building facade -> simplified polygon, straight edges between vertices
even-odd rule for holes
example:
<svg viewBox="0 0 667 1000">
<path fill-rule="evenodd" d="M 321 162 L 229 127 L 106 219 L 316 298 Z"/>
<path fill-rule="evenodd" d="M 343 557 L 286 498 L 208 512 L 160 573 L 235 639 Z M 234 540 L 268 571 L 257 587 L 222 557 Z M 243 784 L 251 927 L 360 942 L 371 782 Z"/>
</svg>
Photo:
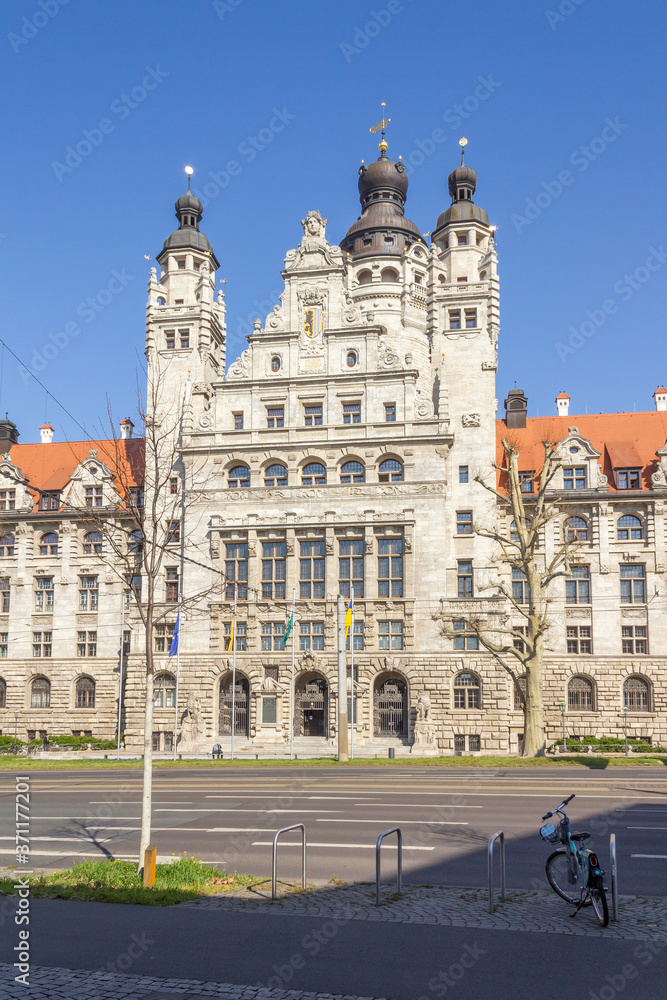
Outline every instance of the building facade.
<svg viewBox="0 0 667 1000">
<path fill-rule="evenodd" d="M 514 529 L 476 478 L 494 483 L 497 441 L 510 431 L 520 443 L 522 487 L 528 501 L 534 493 L 541 438 L 557 432 L 562 462 L 553 489 L 562 510 L 540 541 L 543 559 L 569 536 L 580 541 L 567 578 L 554 581 L 544 687 L 549 744 L 559 738 L 564 717 L 569 735 L 634 735 L 667 741 L 667 687 L 665 683 L 665 498 L 667 494 L 667 391 L 656 391 L 654 413 L 568 417 L 569 397 L 561 393 L 554 418 L 528 418 L 526 397 L 516 389 L 507 397 L 505 419 L 497 420 L 496 383 L 500 295 L 494 234 L 485 211 L 475 203 L 476 173 L 463 162 L 448 177 L 451 204 L 436 217 L 429 246 L 405 213 L 408 182 L 402 162 L 391 161 L 383 138 L 378 160 L 359 168 L 360 215 L 336 244 L 327 239 L 327 220 L 316 209 L 305 213 L 299 243 L 284 256 L 283 293 L 265 320 L 257 319 L 245 352 L 227 364 L 224 295 L 215 289 L 218 260 L 200 225 L 203 207 L 190 190 L 175 203 L 178 227 L 166 240 L 149 281 L 146 339 L 152 422 L 177 428 L 178 461 L 163 480 L 183 494 L 182 519 L 167 538 L 158 592 L 164 596 L 153 639 L 156 664 L 154 749 L 206 749 L 235 735 L 238 747 L 287 747 L 292 720 L 296 740 L 313 749 L 335 740 L 338 720 L 336 597 L 354 598 L 347 701 L 357 749 L 370 751 L 388 742 L 411 747 L 414 753 L 515 752 L 521 748 L 523 717 L 508 673 L 466 635 L 444 638 L 434 615 L 502 615 L 519 622 L 496 592 L 501 578 L 520 602 L 523 584 L 478 528 Z M 89 551 L 71 503 L 45 511 L 40 498 L 49 488 L 25 448 L 52 456 L 64 491 L 94 489 L 102 464 L 87 444 L 75 468 L 45 439 L 41 445 L 13 446 L 0 467 L 0 489 L 24 489 L 22 508 L 0 509 L 3 527 L 16 541 L 0 553 L 12 608 L 0 622 L 0 729 L 7 734 L 18 710 L 21 733 L 91 732 L 113 737 L 118 704 L 121 583 L 105 552 Z M 126 745 L 139 748 L 143 738 L 143 664 L 141 631 L 129 598 L 126 613 L 129 652 L 122 718 Z M 175 662 L 168 652 L 181 597 L 178 705 Z M 94 712 L 78 704 L 84 676 L 96 684 Z M 51 627 L 38 600 L 44 577 L 52 579 Z M 98 581 L 95 613 L 82 605 L 86 577 Z M 35 636 L 56 630 L 47 670 Z M 114 469 L 106 467 L 103 502 L 113 504 Z M 54 552 L 41 553 L 49 532 L 67 537 Z M 51 701 L 41 705 L 38 679 L 50 681 Z M 293 606 L 294 630 L 284 639 Z"/>
</svg>

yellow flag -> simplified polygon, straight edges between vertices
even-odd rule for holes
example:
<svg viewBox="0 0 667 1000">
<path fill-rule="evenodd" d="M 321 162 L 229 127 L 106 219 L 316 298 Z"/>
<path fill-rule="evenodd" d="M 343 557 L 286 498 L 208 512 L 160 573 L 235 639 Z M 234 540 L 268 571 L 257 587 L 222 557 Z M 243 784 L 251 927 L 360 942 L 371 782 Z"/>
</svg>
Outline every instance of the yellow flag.
<svg viewBox="0 0 667 1000">
<path fill-rule="evenodd" d="M 227 650 L 228 653 L 233 651 L 234 645 L 235 623 L 235 619 L 233 616 L 231 626 L 229 643 Z"/>
<path fill-rule="evenodd" d="M 347 640 L 348 633 L 351 625 L 352 619 L 352 601 L 350 601 L 345 617 L 345 639 Z"/>
</svg>

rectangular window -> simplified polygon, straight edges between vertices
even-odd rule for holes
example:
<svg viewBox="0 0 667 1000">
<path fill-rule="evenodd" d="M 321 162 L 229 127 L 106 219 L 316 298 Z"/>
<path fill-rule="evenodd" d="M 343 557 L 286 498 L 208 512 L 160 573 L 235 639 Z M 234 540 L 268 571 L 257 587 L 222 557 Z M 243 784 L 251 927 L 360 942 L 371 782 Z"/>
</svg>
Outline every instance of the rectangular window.
<svg viewBox="0 0 667 1000">
<path fill-rule="evenodd" d="M 40 499 L 40 508 L 43 510 L 58 510 L 60 506 L 60 496 L 59 492 L 49 492 L 47 493 L 42 493 Z M 92 506 L 92 504 L 88 504 L 88 506 Z"/>
<path fill-rule="evenodd" d="M 465 327 L 468 329 L 473 329 L 477 327 L 477 309 L 465 309 Z"/>
<path fill-rule="evenodd" d="M 471 734 L 468 738 L 470 752 L 477 752 L 481 750 L 481 739 L 480 735 L 475 734 Z"/>
<path fill-rule="evenodd" d="M 403 649 L 403 623 L 400 621 L 378 621 L 379 649 L 384 650 L 399 650 Z"/>
<path fill-rule="evenodd" d="M 585 467 L 572 467 L 563 469 L 564 490 L 577 490 L 586 488 L 586 471 Z"/>
<path fill-rule="evenodd" d="M 525 652 L 526 645 L 525 641 L 525 637 L 527 634 L 527 626 L 512 625 L 514 633 L 518 633 L 520 634 L 513 639 L 513 646 L 521 653 Z M 523 686 L 525 690 L 525 678 L 520 678 L 520 681 L 523 680 Z M 516 706 L 516 696 L 515 698 L 515 708 Z M 520 707 L 524 707 L 522 703 Z"/>
<path fill-rule="evenodd" d="M 458 277 L 457 278 L 457 283 L 467 283 L 468 279 L 467 280 L 467 276 L 460 276 Z"/>
<path fill-rule="evenodd" d="M 51 657 L 52 653 L 52 631 L 47 631 L 43 632 L 33 632 L 33 657 Z"/>
<path fill-rule="evenodd" d="M 519 481 L 521 493 L 533 493 L 534 489 L 534 471 L 525 471 L 523 472 L 519 472 Z"/>
<path fill-rule="evenodd" d="M 170 477 L 170 495 L 177 495 L 179 492 L 179 482 L 178 477 Z"/>
<path fill-rule="evenodd" d="M 160 732 L 152 732 L 152 748 L 153 752 L 160 752 L 160 744 L 161 736 Z"/>
<path fill-rule="evenodd" d="M 322 404 L 313 404 L 304 406 L 304 414 L 305 426 L 322 426 Z"/>
<path fill-rule="evenodd" d="M 299 623 L 300 632 L 299 639 L 299 648 L 304 651 L 324 649 L 324 622 L 311 622 L 303 621 Z"/>
<path fill-rule="evenodd" d="M 354 596 L 360 598 L 364 596 L 364 539 L 340 539 L 339 544 L 339 593 L 349 598 L 351 593 L 350 584 L 354 585 Z"/>
<path fill-rule="evenodd" d="M 454 637 L 453 642 L 453 648 L 456 650 L 476 650 L 480 647 L 476 636 L 462 634 Z M 453 622 L 453 630 L 457 632 L 465 633 L 468 628 L 467 623 L 463 620 Z"/>
<path fill-rule="evenodd" d="M 52 613 L 54 606 L 54 590 L 53 577 L 36 577 L 35 610 L 38 612 L 43 612 Z"/>
<path fill-rule="evenodd" d="M 225 599 L 234 600 L 235 593 L 238 600 L 247 600 L 248 562 L 248 544 L 244 542 L 226 543 L 225 578 Z"/>
<path fill-rule="evenodd" d="M 247 647 L 247 622 L 237 620 L 235 624 L 234 634 L 235 642 L 235 647 L 237 651 L 246 651 Z M 224 622 L 224 639 L 225 649 L 228 648 L 231 636 L 231 621 Z"/>
<path fill-rule="evenodd" d="M 385 403 L 384 406 L 385 418 L 385 422 L 396 422 L 396 407 L 395 403 Z"/>
<path fill-rule="evenodd" d="M 465 752 L 465 735 L 461 734 L 455 734 L 454 739 L 454 751 L 460 753 Z"/>
<path fill-rule="evenodd" d="M 636 490 L 641 488 L 641 469 L 624 469 L 617 471 L 618 490 Z"/>
<path fill-rule="evenodd" d="M 189 329 L 179 329 L 180 347 L 182 349 L 188 349 L 190 345 L 189 344 Z"/>
<path fill-rule="evenodd" d="M 343 424 L 360 424 L 361 420 L 361 403 L 343 403 Z"/>
<path fill-rule="evenodd" d="M 459 246 L 466 246 L 468 243 L 468 233 L 457 233 L 457 242 Z"/>
<path fill-rule="evenodd" d="M 458 598 L 471 598 L 473 595 L 473 576 L 472 561 L 459 561 L 457 567 L 457 592 Z"/>
<path fill-rule="evenodd" d="M 103 504 L 103 487 L 99 486 L 93 487 L 85 487 L 85 503 L 88 508 L 96 507 L 101 507 Z"/>
<path fill-rule="evenodd" d="M 79 605 L 79 611 L 98 611 L 99 593 L 98 576 L 80 576 Z"/>
<path fill-rule="evenodd" d="M 267 408 L 267 428 L 271 429 L 284 427 L 284 407 L 274 407 L 270 408 Z"/>
<path fill-rule="evenodd" d="M 262 699 L 262 723 L 270 725 L 277 723 L 277 700 L 276 696 L 264 696 Z"/>
<path fill-rule="evenodd" d="M 174 746 L 173 741 L 173 732 L 169 731 L 165 731 L 163 734 L 164 746 L 164 752 L 173 751 Z"/>
<path fill-rule="evenodd" d="M 449 330 L 457 330 L 461 329 L 461 310 L 453 310 L 449 309 Z"/>
<path fill-rule="evenodd" d="M 8 632 L 0 632 L 0 658 L 8 658 Z M 4 688 L 0 691 L 0 695 L 4 695 Z M 0 703 L 0 708 L 5 706 Z"/>
<path fill-rule="evenodd" d="M 643 655 L 648 653 L 647 630 L 647 626 L 622 626 L 622 652 L 625 654 L 632 654 Z"/>
<path fill-rule="evenodd" d="M 626 604 L 632 603 L 637 604 L 642 604 L 646 603 L 646 591 L 645 568 L 643 565 L 620 565 L 620 573 L 621 603 Z"/>
<path fill-rule="evenodd" d="M 521 604 L 528 603 L 528 581 L 524 572 L 519 567 L 512 567 L 512 596 L 515 602 Z"/>
<path fill-rule="evenodd" d="M 96 657 L 97 647 L 97 631 L 86 631 L 78 630 L 77 647 L 77 657 Z"/>
<path fill-rule="evenodd" d="M 380 539 L 378 551 L 378 597 L 403 597 L 403 539 Z"/>
<path fill-rule="evenodd" d="M 166 567 L 166 588 L 165 599 L 167 603 L 177 603 L 179 598 L 179 575 L 177 567 Z"/>
<path fill-rule="evenodd" d="M 168 626 L 162 623 L 155 626 L 154 631 L 154 644 L 155 652 L 164 654 L 168 649 L 171 643 L 170 634 L 168 631 Z"/>
<path fill-rule="evenodd" d="M 469 467 L 466 465 L 460 465 L 459 468 L 459 483 L 469 483 Z"/>
<path fill-rule="evenodd" d="M 125 593 L 125 604 L 126 608 L 130 608 L 132 599 L 133 599 L 137 602 L 141 602 L 142 581 L 141 575 L 126 575 L 125 580 L 125 584 L 126 588 Z"/>
<path fill-rule="evenodd" d="M 183 258 L 181 258 L 177 260 L 177 266 L 179 270 L 184 270 L 186 266 L 186 260 Z"/>
<path fill-rule="evenodd" d="M 471 511 L 457 511 L 457 534 L 461 535 L 466 534 L 472 534 L 473 528 L 473 516 Z"/>
<path fill-rule="evenodd" d="M 287 625 L 283 622 L 263 622 L 261 628 L 261 645 L 262 651 L 282 651 L 282 643 Z M 287 641 L 291 648 L 291 636 Z M 265 671 L 270 668 L 265 668 Z"/>
<path fill-rule="evenodd" d="M 324 540 L 320 541 L 301 541 L 300 546 L 300 598 L 305 599 L 323 599 L 325 595 L 325 557 L 326 545 Z"/>
<path fill-rule="evenodd" d="M 234 424 L 234 429 L 239 431 L 244 429 L 244 416 L 243 412 L 236 412 L 233 414 Z"/>
<path fill-rule="evenodd" d="M 172 544 L 180 542 L 180 527 L 181 529 L 180 521 L 176 520 L 173 520 L 169 522 L 167 533 L 167 544 Z"/>
<path fill-rule="evenodd" d="M 346 650 L 350 650 L 350 631 L 353 635 L 353 650 L 361 650 L 364 648 L 363 639 L 363 621 L 354 621 L 346 640 Z"/>
<path fill-rule="evenodd" d="M 352 695 L 348 695 L 347 702 L 347 709 L 348 723 L 356 724 L 358 721 L 358 703 L 359 699 L 355 696 L 354 701 L 354 706 L 353 703 Z M 354 718 L 352 718 L 352 714 L 354 711 Z"/>
<path fill-rule="evenodd" d="M 566 579 L 566 604 L 590 604 L 590 567 L 581 565 L 583 566 L 571 566 L 570 574 Z"/>
<path fill-rule="evenodd" d="M 274 541 L 276 542 L 264 542 L 262 548 L 262 598 L 285 600 L 286 560 L 286 542 Z"/>
<path fill-rule="evenodd" d="M 175 330 L 165 330 L 165 342 L 167 350 L 171 350 L 175 349 Z"/>
<path fill-rule="evenodd" d="M 10 582 L 8 578 L 0 579 L 0 612 L 4 614 L 8 613 L 10 609 Z"/>
<path fill-rule="evenodd" d="M 15 504 L 16 490 L 2 490 L 0 493 L 0 511 L 15 510 Z"/>
<path fill-rule="evenodd" d="M 129 491 L 130 499 L 131 503 L 135 508 L 140 509 L 144 507 L 144 492 L 143 487 L 131 487 Z"/>
<path fill-rule="evenodd" d="M 591 626 L 567 626 L 566 630 L 567 650 L 568 654 L 592 654 Z"/>
</svg>

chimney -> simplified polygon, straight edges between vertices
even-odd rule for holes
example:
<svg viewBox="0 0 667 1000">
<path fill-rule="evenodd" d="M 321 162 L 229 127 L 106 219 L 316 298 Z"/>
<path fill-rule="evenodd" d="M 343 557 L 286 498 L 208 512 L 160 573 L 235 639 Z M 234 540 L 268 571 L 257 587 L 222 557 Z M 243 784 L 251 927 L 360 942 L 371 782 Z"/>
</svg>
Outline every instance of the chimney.
<svg viewBox="0 0 667 1000">
<path fill-rule="evenodd" d="M 132 438 L 134 426 L 133 422 L 128 418 L 126 418 L 120 422 L 121 434 L 121 439 L 128 439 Z"/>
<path fill-rule="evenodd" d="M 505 419 L 508 429 L 520 429 L 526 427 L 527 401 L 523 391 L 516 388 L 509 391 L 508 396 L 504 401 L 505 409 Z"/>
<path fill-rule="evenodd" d="M 41 443 L 51 443 L 53 439 L 54 429 L 50 424 L 46 423 L 40 427 Z"/>
<path fill-rule="evenodd" d="M 560 392 L 557 396 L 555 400 L 557 407 L 557 414 L 560 416 L 569 416 L 569 408 L 570 398 L 568 394 L 564 392 Z"/>
<path fill-rule="evenodd" d="M 658 387 L 655 391 L 653 395 L 656 411 L 667 411 L 667 390 L 663 387 Z"/>
<path fill-rule="evenodd" d="M 6 413 L 6 418 L 0 421 L 0 454 L 8 454 L 13 444 L 17 442 L 19 435 L 16 426 L 12 421 L 8 419 Z"/>
</svg>

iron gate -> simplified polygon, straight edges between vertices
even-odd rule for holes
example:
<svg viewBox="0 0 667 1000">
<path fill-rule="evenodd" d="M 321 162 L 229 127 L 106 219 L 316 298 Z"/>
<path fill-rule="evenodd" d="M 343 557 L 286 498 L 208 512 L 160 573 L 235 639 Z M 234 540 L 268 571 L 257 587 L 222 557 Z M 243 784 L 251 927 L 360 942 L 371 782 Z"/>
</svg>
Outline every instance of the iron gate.
<svg viewBox="0 0 667 1000">
<path fill-rule="evenodd" d="M 306 683 L 296 691 L 295 706 L 295 736 L 326 736 L 328 719 L 328 688 L 325 679 L 317 678 Z"/>
<path fill-rule="evenodd" d="M 399 679 L 389 679 L 376 688 L 374 696 L 374 713 L 375 719 L 374 736 L 382 736 L 408 737 L 407 685 Z"/>
<path fill-rule="evenodd" d="M 234 734 L 247 737 L 249 733 L 249 688 L 248 681 L 242 678 L 236 681 L 234 703 L 235 721 Z M 219 711 L 219 735 L 231 735 L 232 729 L 232 687 L 230 683 L 226 688 L 221 688 Z"/>
</svg>

